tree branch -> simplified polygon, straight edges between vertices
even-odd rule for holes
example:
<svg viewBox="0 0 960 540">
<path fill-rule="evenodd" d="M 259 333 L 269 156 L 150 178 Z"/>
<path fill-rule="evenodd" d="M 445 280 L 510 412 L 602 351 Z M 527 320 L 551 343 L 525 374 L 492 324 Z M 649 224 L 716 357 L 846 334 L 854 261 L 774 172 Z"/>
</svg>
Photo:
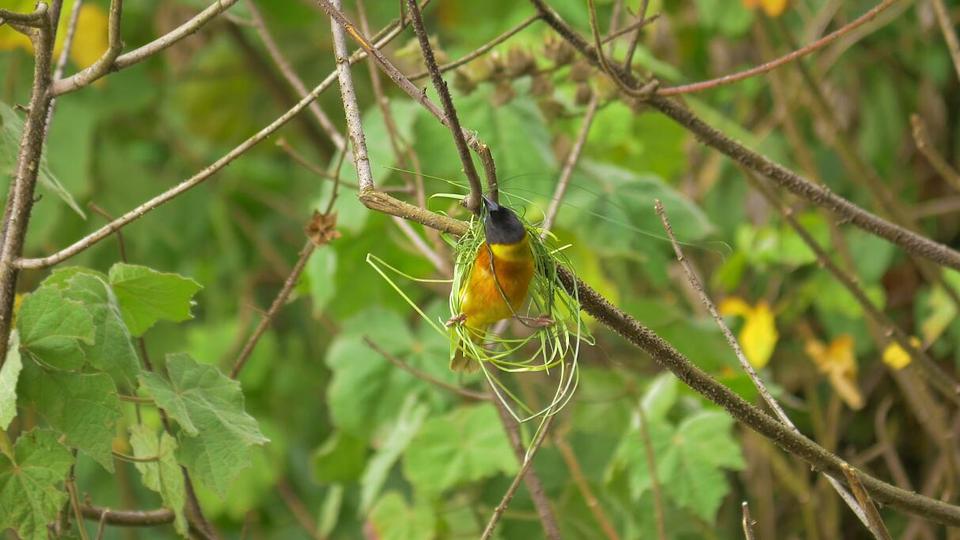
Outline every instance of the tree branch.
<svg viewBox="0 0 960 540">
<path fill-rule="evenodd" d="M 334 82 L 337 73 L 333 71 L 314 90 L 281 116 L 210 165 L 191 177 L 115 219 L 108 224 L 54 254 L 45 257 L 21 259 L 17 262 L 17 267 L 34 269 L 48 267 L 68 259 L 84 251 L 116 231 L 205 181 L 256 145 L 274 133 L 304 109 Z M 378 47 L 386 44 L 399 34 L 402 27 L 397 20 L 393 22 L 378 41 Z M 350 57 L 350 62 L 355 63 L 366 57 L 366 52 L 359 51 Z M 0 317 L 0 331 L 3 323 Z M 2 272 L 0 272 L 0 282 L 2 282 Z"/>
<path fill-rule="evenodd" d="M 951 19 L 950 14 L 942 0 L 930 0 L 937 20 L 945 40 L 948 50 L 950 56 L 958 77 L 960 77 L 960 45 L 954 25 Z"/>
<path fill-rule="evenodd" d="M 842 466 L 845 462 L 834 454 L 760 410 L 708 375 L 654 332 L 612 304 L 595 290 L 561 266 L 558 274 L 566 290 L 577 292 L 583 309 L 599 322 L 648 354 L 662 367 L 668 369 L 690 388 L 726 410 L 736 420 L 769 439 L 787 452 L 804 460 L 817 470 L 825 472 L 837 478 L 843 478 Z M 949 525 L 960 526 L 960 507 L 952 505 L 893 486 L 861 471 L 857 471 L 860 481 L 874 499 L 907 512 Z M 369 208 L 408 219 L 456 235 L 463 235 L 468 229 L 467 223 L 414 206 L 379 192 L 374 191 L 360 194 L 361 201 Z"/>
<path fill-rule="evenodd" d="M 843 219 L 851 222 L 867 232 L 883 238 L 912 254 L 927 258 L 941 265 L 960 270 L 960 252 L 950 248 L 872 214 L 844 198 L 731 139 L 702 120 L 682 105 L 666 97 L 651 94 L 645 102 L 690 131 L 703 143 L 715 149 L 811 203 L 828 209 Z M 542 0 L 531 0 L 545 21 L 597 68 L 604 68 L 594 47 L 588 43 L 551 8 Z M 612 66 L 613 72 L 638 93 L 643 89 L 634 77 L 625 73 L 616 66 Z"/>
<path fill-rule="evenodd" d="M 49 7 L 47 3 L 43 2 L 38 2 L 34 11 L 30 13 L 23 13 L 15 12 L 5 9 L 0 8 L 0 25 L 7 23 L 16 23 L 17 25 L 36 28 L 42 28 L 46 22 Z"/>
<path fill-rule="evenodd" d="M 80 509 L 85 519 L 104 522 L 110 525 L 132 527 L 147 527 L 168 524 L 173 522 L 175 517 L 173 510 L 165 508 L 150 510 L 115 510 L 103 507 L 84 505 Z"/>
<path fill-rule="evenodd" d="M 570 179 L 584 147 L 595 115 L 598 109 L 599 101 L 598 95 L 594 91 L 583 118 L 578 135 L 565 161 L 553 195 L 551 199 L 541 227 L 545 234 L 553 227 L 561 203 L 565 195 Z"/>
<path fill-rule="evenodd" d="M 54 82 L 51 88 L 51 92 L 54 97 L 88 85 L 102 77 L 114 69 L 115 63 L 119 61 L 119 56 L 123 46 L 120 33 L 120 26 L 122 10 L 122 0 L 111 0 L 108 22 L 108 49 L 92 65 L 65 79 L 60 79 Z"/>
<path fill-rule="evenodd" d="M 51 88 L 52 95 L 57 96 L 77 90 L 86 86 L 110 72 L 118 71 L 140 62 L 162 51 L 196 32 L 215 17 L 235 4 L 239 0 L 215 0 L 214 3 L 180 26 L 149 43 L 125 54 L 116 56 L 93 71 L 93 66 L 67 78 L 56 81 Z"/>
</svg>

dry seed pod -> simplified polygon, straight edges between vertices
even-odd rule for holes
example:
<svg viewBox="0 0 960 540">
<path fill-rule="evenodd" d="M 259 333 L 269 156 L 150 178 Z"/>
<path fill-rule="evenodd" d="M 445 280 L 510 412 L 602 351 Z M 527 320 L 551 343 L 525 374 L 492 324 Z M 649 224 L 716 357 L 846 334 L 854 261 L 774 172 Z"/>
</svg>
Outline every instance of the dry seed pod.
<svg viewBox="0 0 960 540">
<path fill-rule="evenodd" d="M 453 86 L 456 90 L 464 95 L 469 95 L 476 89 L 477 85 L 465 71 L 466 70 L 458 69 L 454 73 Z"/>
<path fill-rule="evenodd" d="M 513 78 L 533 74 L 536 70 L 536 63 L 533 55 L 523 48 L 517 47 L 513 47 L 507 52 L 506 67 L 506 76 Z"/>
<path fill-rule="evenodd" d="M 588 80 L 592 72 L 592 69 L 589 63 L 585 60 L 580 59 L 571 66 L 569 77 L 575 82 L 584 82 Z"/>
<path fill-rule="evenodd" d="M 584 106 L 589 103 L 592 97 L 593 92 L 588 83 L 584 82 L 577 85 L 575 96 L 575 104 L 579 106 Z"/>
<path fill-rule="evenodd" d="M 503 77 L 507 70 L 505 62 L 501 54 L 495 51 L 488 55 L 486 63 L 490 71 L 490 79 L 499 79 Z"/>
<path fill-rule="evenodd" d="M 547 121 L 553 121 L 565 115 L 566 111 L 564 104 L 554 98 L 550 97 L 551 98 L 542 99 L 538 101 L 538 106 L 541 112 Z"/>
<path fill-rule="evenodd" d="M 565 40 L 554 34 L 549 34 L 545 40 L 543 53 L 545 57 L 552 61 L 557 66 L 565 65 L 571 62 L 575 56 L 575 50 Z"/>
<path fill-rule="evenodd" d="M 532 95 L 540 97 L 548 96 L 552 94 L 554 89 L 552 81 L 549 75 L 543 73 L 532 76 L 532 81 L 530 91 Z"/>
<path fill-rule="evenodd" d="M 491 98 L 493 105 L 497 107 L 504 105 L 510 102 L 516 95 L 510 80 L 502 80 L 496 84 L 494 92 Z"/>
</svg>

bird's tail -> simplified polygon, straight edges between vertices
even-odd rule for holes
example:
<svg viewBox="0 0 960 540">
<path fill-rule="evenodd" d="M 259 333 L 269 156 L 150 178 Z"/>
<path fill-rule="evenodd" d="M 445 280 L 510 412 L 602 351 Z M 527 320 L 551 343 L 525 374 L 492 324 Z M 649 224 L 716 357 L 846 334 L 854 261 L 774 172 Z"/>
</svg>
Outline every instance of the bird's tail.
<svg viewBox="0 0 960 540">
<path fill-rule="evenodd" d="M 469 336 L 470 344 L 465 343 L 461 340 L 457 341 L 455 350 L 451 358 L 450 365 L 451 371 L 466 373 L 472 373 L 477 372 L 480 368 L 479 362 L 469 351 L 473 348 L 482 348 L 487 334 L 486 328 L 480 329 L 469 327 L 465 327 Z"/>
</svg>

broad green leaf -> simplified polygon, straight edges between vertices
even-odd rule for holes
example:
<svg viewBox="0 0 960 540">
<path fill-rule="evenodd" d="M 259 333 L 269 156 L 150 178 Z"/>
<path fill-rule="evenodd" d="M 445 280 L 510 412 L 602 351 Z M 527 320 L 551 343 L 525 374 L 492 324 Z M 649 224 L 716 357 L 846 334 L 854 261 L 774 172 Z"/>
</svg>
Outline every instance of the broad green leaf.
<svg viewBox="0 0 960 540">
<path fill-rule="evenodd" d="M 703 411 L 688 418 L 681 424 L 672 438 L 670 449 L 657 457 L 659 479 L 668 495 L 679 505 L 693 511 L 703 519 L 712 522 L 723 498 L 729 492 L 729 485 L 723 469 L 739 470 L 745 466 L 738 444 L 729 431 L 734 421 L 726 414 L 718 411 Z"/>
<path fill-rule="evenodd" d="M 44 540 L 48 538 L 47 524 L 53 521 L 69 497 L 62 486 L 73 459 L 69 450 L 57 442 L 57 436 L 52 432 L 44 430 L 34 430 L 20 436 L 15 445 L 13 462 L 5 455 L 0 454 L 0 529 L 13 528 L 22 540 Z"/>
<path fill-rule="evenodd" d="M 41 287 L 29 295 L 24 299 L 17 317 L 17 326 L 20 334 L 21 350 L 29 357 L 42 364 L 60 369 L 76 369 L 81 367 L 85 360 L 82 344 L 93 345 L 95 332 L 91 315 L 80 302 L 67 299 L 61 291 L 53 287 Z"/>
<path fill-rule="evenodd" d="M 141 474 L 144 486 L 160 494 L 165 507 L 171 508 L 175 514 L 174 526 L 181 535 L 187 536 L 187 524 L 184 512 L 186 497 L 183 474 L 176 458 L 177 440 L 164 431 L 158 435 L 154 430 L 142 424 L 137 424 L 130 427 L 130 441 L 136 458 L 157 458 L 156 461 L 136 462 L 134 465 Z"/>
<path fill-rule="evenodd" d="M 329 347 L 326 362 L 334 372 L 328 391 L 328 402 L 334 423 L 341 429 L 360 437 L 367 437 L 398 414 L 408 395 L 421 389 L 437 394 L 436 389 L 394 365 L 364 342 L 363 338 L 367 335 L 380 348 L 411 365 L 443 380 L 456 382 L 448 367 L 448 340 L 425 325 L 417 335 L 411 332 L 397 313 L 380 309 L 370 309 L 345 322 L 341 334 Z"/>
<path fill-rule="evenodd" d="M 410 396 L 405 403 L 395 424 L 374 455 L 368 461 L 361 480 L 361 500 L 360 507 L 362 512 L 366 512 L 371 506 L 380 493 L 390 471 L 396 462 L 406 450 L 409 444 L 422 425 L 429 411 L 427 406 L 418 402 L 414 396 Z"/>
<path fill-rule="evenodd" d="M 117 297 L 123 317 L 131 334 L 139 337 L 159 320 L 179 322 L 192 318 L 191 310 L 192 298 L 202 287 L 194 280 L 172 273 L 163 273 L 146 267 L 117 263 L 110 269 L 109 276 L 110 283 Z"/>
<path fill-rule="evenodd" d="M 123 320 L 117 300 L 110 286 L 102 274 L 84 269 L 68 269 L 68 272 L 58 271 L 43 284 L 57 284 L 64 288 L 64 294 L 67 298 L 81 302 L 91 315 L 95 330 L 94 343 L 83 347 L 88 361 L 93 367 L 109 373 L 119 385 L 133 386 L 140 371 L 139 358 L 133 347 L 131 337 Z"/>
<path fill-rule="evenodd" d="M 580 366 L 580 381 L 574 402 L 570 407 L 574 425 L 577 430 L 589 433 L 620 433 L 630 423 L 631 407 L 635 400 L 629 396 L 629 390 L 636 381 L 630 375 L 614 370 Z"/>
<path fill-rule="evenodd" d="M 78 449 L 91 457 L 109 471 L 114 471 L 111 444 L 116 432 L 116 424 L 121 415 L 120 405 L 113 379 L 105 373 L 88 374 L 72 373 L 49 369 L 29 360 L 25 363 L 20 385 L 20 398 L 26 403 L 32 403 L 38 413 L 48 421 L 52 427 L 66 436 L 65 444 Z"/>
<path fill-rule="evenodd" d="M 421 539 L 426 540 L 434 538 L 436 525 L 435 514 L 431 508 L 416 504 L 412 509 L 398 492 L 390 491 L 379 499 L 370 514 L 370 520 L 375 538 L 382 540 L 400 540 Z"/>
<path fill-rule="evenodd" d="M 269 440 L 262 435 L 255 419 L 244 411 L 244 400 L 239 383 L 226 377 L 213 366 L 200 364 L 185 354 L 172 354 L 167 356 L 166 366 L 169 381 L 156 373 L 142 373 L 140 379 L 142 386 L 154 399 L 158 406 L 165 410 L 182 427 L 183 433 L 180 438 L 180 459 L 197 478 L 223 496 L 236 473 L 250 464 L 248 446 L 265 443 Z"/>
<path fill-rule="evenodd" d="M 6 430 L 16 415 L 17 395 L 16 391 L 18 378 L 22 368 L 22 362 L 19 349 L 19 337 L 17 331 L 12 331 L 6 358 L 0 372 L 0 430 Z"/>
<path fill-rule="evenodd" d="M 314 479 L 321 484 L 345 483 L 355 481 L 363 471 L 366 460 L 367 446 L 366 441 L 341 431 L 336 431 L 314 452 L 312 462 Z"/>
<path fill-rule="evenodd" d="M 4 102 L 0 101 L 0 176 L 13 173 L 17 158 L 19 145 L 24 123 L 20 116 Z M 85 215 L 73 197 L 52 173 L 48 167 L 46 157 L 41 157 L 39 166 L 38 179 L 41 186 L 55 195 L 62 200 L 75 212 L 80 216 L 85 218 Z M 10 31 L 9 28 L 0 29 Z"/>
<path fill-rule="evenodd" d="M 329 487 L 323 502 L 320 513 L 317 526 L 317 532 L 323 537 L 330 537 L 339 520 L 340 512 L 342 506 L 344 490 L 343 486 L 338 484 Z"/>
<path fill-rule="evenodd" d="M 409 445 L 404 455 L 403 471 L 406 477 L 419 491 L 429 496 L 438 496 L 445 490 L 454 486 L 483 479 L 500 473 L 513 474 L 517 469 L 517 462 L 504 433 L 496 412 L 489 404 L 458 407 L 446 415 L 427 420 Z"/>
<path fill-rule="evenodd" d="M 648 490 L 652 488 L 652 478 L 648 461 L 647 451 L 640 428 L 641 417 L 635 414 L 633 424 L 625 433 L 605 473 L 605 481 L 610 483 L 620 476 L 626 476 L 631 498 L 636 501 Z M 647 418 L 646 429 L 653 452 L 658 471 L 658 480 L 662 485 L 664 481 L 659 471 L 661 467 L 660 461 L 670 448 L 674 431 L 673 427 L 663 418 Z"/>
<path fill-rule="evenodd" d="M 656 377 L 651 383 L 643 397 L 641 402 L 646 418 L 650 421 L 660 420 L 665 418 L 667 414 L 676 402 L 678 395 L 678 382 L 676 377 L 670 372 L 664 372 Z"/>
</svg>

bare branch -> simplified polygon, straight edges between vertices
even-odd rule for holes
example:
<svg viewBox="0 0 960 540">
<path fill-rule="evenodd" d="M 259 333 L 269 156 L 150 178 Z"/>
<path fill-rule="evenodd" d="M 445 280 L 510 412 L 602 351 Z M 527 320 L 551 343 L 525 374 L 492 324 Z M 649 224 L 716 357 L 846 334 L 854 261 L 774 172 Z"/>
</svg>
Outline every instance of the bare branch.
<svg viewBox="0 0 960 540">
<path fill-rule="evenodd" d="M 112 0 L 109 13 L 108 26 L 108 47 L 101 57 L 90 66 L 67 78 L 56 80 L 51 87 L 51 92 L 54 97 L 88 85 L 102 77 L 111 71 L 115 70 L 115 63 L 119 61 L 119 56 L 123 46 L 120 33 L 120 26 L 122 10 L 122 0 Z"/>
<path fill-rule="evenodd" d="M 924 156 L 930 164 L 944 180 L 948 182 L 954 190 L 960 191 L 960 173 L 949 164 L 946 160 L 931 144 L 926 127 L 921 117 L 916 114 L 911 115 L 912 133 L 917 148 Z"/>
<path fill-rule="evenodd" d="M 595 91 L 585 112 L 577 138 L 565 161 L 553 195 L 541 226 L 545 235 L 553 226 L 561 203 L 564 197 L 575 167 L 579 159 L 590 131 L 591 126 L 599 104 L 599 97 Z"/>
<path fill-rule="evenodd" d="M 452 134 L 464 172 L 470 185 L 470 192 L 466 200 L 466 207 L 475 214 L 479 214 L 481 207 L 480 200 L 482 188 L 478 174 L 466 143 L 455 106 L 446 83 L 440 71 L 422 19 L 422 15 L 417 4 L 416 0 L 406 0 L 413 27 L 418 39 L 424 60 L 431 77 L 433 85 L 438 94 Z"/>
<path fill-rule="evenodd" d="M 125 54 L 116 56 L 109 62 L 92 69 L 102 62 L 99 61 L 93 66 L 67 78 L 56 81 L 50 89 L 54 97 L 77 90 L 86 86 L 110 72 L 118 71 L 140 62 L 153 55 L 162 51 L 196 32 L 215 17 L 235 4 L 239 0 L 215 0 L 214 3 L 180 26 L 149 43 Z"/>
<path fill-rule="evenodd" d="M 478 400 L 490 400 L 492 396 L 448 383 L 410 365 L 398 358 L 381 347 L 369 337 L 364 336 L 363 341 L 368 347 L 379 354 L 392 364 L 417 378 L 439 387 L 457 394 L 469 399 Z"/>
<path fill-rule="evenodd" d="M 876 507 L 861 483 L 853 467 L 845 464 L 843 467 L 843 471 L 848 483 L 861 506 L 866 510 L 866 514 L 870 524 L 870 529 L 877 540 L 892 540 L 892 539 Z"/>
<path fill-rule="evenodd" d="M 753 529 L 754 521 L 751 516 L 747 501 L 743 501 L 741 504 L 742 514 L 742 520 L 741 522 L 745 540 L 755 540 L 755 534 Z"/>
<path fill-rule="evenodd" d="M 538 15 L 534 14 L 519 23 L 510 29 L 501 34 L 474 50 L 458 59 L 439 66 L 438 70 L 441 74 L 469 63 L 474 60 L 482 56 L 500 44 L 522 31 L 540 18 Z M 414 81 L 431 76 L 430 70 L 424 70 L 415 74 L 409 76 L 410 80 Z"/>
<path fill-rule="evenodd" d="M 22 26 L 41 28 L 44 24 L 48 13 L 49 5 L 45 2 L 38 2 L 34 11 L 30 13 L 20 13 L 0 8 L 0 25 L 7 23 L 15 23 Z"/>
<path fill-rule="evenodd" d="M 61 262 L 89 248 L 114 232 L 207 180 L 243 154 L 275 132 L 303 110 L 336 80 L 336 71 L 326 77 L 314 90 L 281 116 L 207 167 L 193 176 L 117 218 L 110 223 L 59 251 L 46 257 L 27 259 L 20 259 L 17 263 L 17 268 L 44 268 Z M 380 38 L 378 47 L 387 43 L 399 34 L 401 26 L 395 21 L 387 32 Z M 350 59 L 350 63 L 355 63 L 366 57 L 365 52 L 356 52 Z"/>
<path fill-rule="evenodd" d="M 359 187 L 361 191 L 373 189 L 375 185 L 369 162 L 366 143 L 350 69 L 349 54 L 343 27 L 331 18 L 331 25 L 337 68 L 337 73 L 347 126 L 348 135 L 352 145 L 353 159 L 357 173 Z M 335 9 L 340 9 L 340 0 L 332 0 Z"/>
<path fill-rule="evenodd" d="M 340 10 L 333 6 L 329 0 L 315 0 L 318 5 L 331 17 L 335 19 L 361 48 L 373 57 L 386 75 L 402 90 L 409 96 L 425 108 L 445 126 L 450 127 L 450 120 L 444 112 L 427 97 L 425 93 L 410 81 L 379 49 L 379 45 L 373 45 L 362 33 Z M 487 179 L 488 189 L 492 196 L 496 197 L 496 169 L 489 147 L 474 134 L 462 129 L 463 135 L 467 143 L 478 155 L 484 168 Z"/>
<path fill-rule="evenodd" d="M 748 376 L 762 398 L 783 424 L 787 426 L 795 433 L 800 433 L 786 413 L 768 390 L 747 359 L 738 341 L 720 315 L 713 301 L 709 298 L 703 285 L 692 266 L 685 257 L 675 236 L 664 207 L 658 199 L 655 203 L 655 209 L 660 219 L 672 245 L 677 259 L 684 271 L 688 280 L 702 302 L 722 332 L 729 345 L 734 352 L 742 368 Z M 870 529 L 871 525 L 864 509 L 860 507 L 857 500 L 834 478 L 826 475 L 828 482 L 866 527 Z"/>
<path fill-rule="evenodd" d="M 269 55 L 291 87 L 293 87 L 301 98 L 307 95 L 309 91 L 304 83 L 285 56 L 270 32 L 260 11 L 253 0 L 245 0 L 254 28 L 261 39 Z M 317 122 L 332 141 L 338 150 L 344 150 L 345 140 L 336 127 L 315 100 L 307 107 Z"/>
<path fill-rule="evenodd" d="M 83 4 L 83 0 L 75 0 L 71 12 L 62 46 L 61 52 L 56 64 L 52 78 L 55 81 L 62 78 L 73 43 L 81 8 Z M 49 132 L 50 125 L 53 117 L 57 102 L 55 98 L 51 100 L 46 119 L 46 131 Z"/>
<path fill-rule="evenodd" d="M 663 96 L 672 96 L 693 93 L 723 86 L 744 80 L 765 73 L 801 58 L 826 46 L 876 18 L 882 12 L 900 0 L 883 0 L 882 2 L 856 19 L 831 33 L 805 46 L 795 50 L 779 58 L 743 71 L 713 79 L 679 86 L 660 88 L 657 93 Z"/>
<path fill-rule="evenodd" d="M 912 254 L 927 258 L 941 265 L 960 270 L 960 252 L 872 214 L 846 199 L 744 146 L 712 127 L 676 101 L 657 95 L 650 95 L 646 102 L 694 134 L 699 140 L 811 203 L 828 209 L 843 219 L 851 222 L 867 232 L 883 238 Z M 551 8 L 542 0 L 531 0 L 540 13 L 542 18 L 589 61 L 598 68 L 603 68 L 595 48 L 588 43 Z M 625 73 L 616 66 L 612 67 L 625 82 L 638 91 L 642 89 L 635 78 Z"/>
<path fill-rule="evenodd" d="M 309 239 L 301 250 L 298 259 L 277 295 L 240 352 L 230 373 L 230 378 L 236 379 L 248 360 L 259 340 L 270 325 L 278 312 L 285 305 L 286 301 L 296 284 L 316 246 Z"/>
<path fill-rule="evenodd" d="M 708 375 L 654 332 L 612 304 L 594 289 L 561 267 L 558 274 L 566 290 L 577 291 L 582 309 L 632 344 L 645 351 L 661 366 L 669 370 L 692 389 L 726 410 L 733 418 L 767 438 L 789 453 L 804 460 L 816 469 L 842 478 L 842 459 L 759 409 Z M 873 498 L 911 514 L 919 515 L 943 524 L 960 525 L 960 507 L 896 487 L 857 470 L 860 481 Z M 379 192 L 373 191 L 361 195 L 361 200 L 367 207 L 411 220 L 456 235 L 462 235 L 469 229 L 467 223 L 414 206 Z"/>
<path fill-rule="evenodd" d="M 162 525 L 172 523 L 175 517 L 173 510 L 165 508 L 150 510 L 116 510 L 108 508 L 89 505 L 82 505 L 81 511 L 84 518 L 116 526 L 139 527 L 146 527 Z"/>
<path fill-rule="evenodd" d="M 943 1 L 944 0 L 930 0 L 937 20 L 947 45 L 948 51 L 958 76 L 960 78 L 960 43 L 950 15 Z"/>
<path fill-rule="evenodd" d="M 584 499 L 586 505 L 600 526 L 608 540 L 619 540 L 620 538 L 615 528 L 594 494 L 571 446 L 563 436 L 554 434 L 553 441 L 554 445 L 559 451 L 570 473 L 573 480 Z"/>
<path fill-rule="evenodd" d="M 560 540 L 559 529 L 553 511 L 545 494 L 539 478 L 532 467 L 533 456 L 542 444 L 555 415 L 549 415 L 541 426 L 536 438 L 532 443 L 529 451 L 525 450 L 520 437 L 519 426 L 503 403 L 494 396 L 492 402 L 496 408 L 511 445 L 520 464 L 520 469 L 492 514 L 481 536 L 481 540 L 489 540 L 494 532 L 497 524 L 501 518 L 519 487 L 520 482 L 524 481 L 536 508 L 544 530 L 544 537 L 550 540 Z"/>
</svg>

